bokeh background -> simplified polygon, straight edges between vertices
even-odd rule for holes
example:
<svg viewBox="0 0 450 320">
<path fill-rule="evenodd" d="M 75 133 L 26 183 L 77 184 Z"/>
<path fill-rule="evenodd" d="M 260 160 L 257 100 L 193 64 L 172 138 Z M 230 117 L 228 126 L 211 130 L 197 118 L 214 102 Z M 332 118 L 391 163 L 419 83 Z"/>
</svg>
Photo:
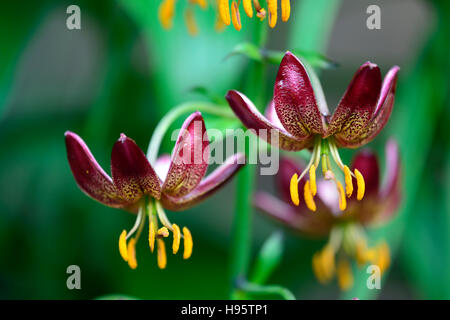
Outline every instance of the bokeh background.
<svg viewBox="0 0 450 320">
<path fill-rule="evenodd" d="M 194 38 L 188 35 L 183 19 L 185 1 L 179 0 L 173 29 L 163 30 L 157 19 L 158 0 L 75 1 L 17 1 L 7 0 L 0 3 L 0 299 L 90 299 L 109 294 L 120 294 L 149 299 L 227 299 L 230 287 L 228 263 L 230 254 L 235 181 L 202 205 L 186 212 L 170 214 L 169 218 L 190 227 L 194 237 L 194 255 L 187 263 L 179 256 L 169 256 L 167 270 L 158 270 L 155 256 L 150 254 L 144 240 L 137 247 L 138 269 L 133 272 L 120 258 L 117 246 L 118 233 L 134 224 L 134 217 L 122 211 L 104 207 L 84 195 L 76 186 L 67 162 L 63 135 L 66 130 L 75 131 L 83 137 L 102 166 L 108 168 L 112 145 L 122 131 L 133 138 L 144 150 L 158 121 L 177 104 L 191 100 L 205 100 L 205 96 L 192 88 L 201 86 L 222 97 L 229 88 L 241 89 L 251 61 L 238 55 L 224 59 L 238 43 L 250 40 L 253 27 L 258 21 L 244 18 L 241 33 L 230 27 L 218 34 L 214 29 L 215 14 L 213 9 L 195 11 L 201 33 Z M 313 276 L 310 263 L 313 252 L 323 245 L 324 241 L 311 241 L 286 232 L 284 257 L 280 266 L 268 282 L 286 286 L 300 299 L 345 298 L 352 297 L 392 299 L 450 299 L 450 233 L 449 76 L 450 2 L 443 0 L 387 0 L 383 1 L 329 0 L 293 0 L 291 19 L 270 31 L 267 48 L 275 50 L 302 49 L 321 53 L 339 64 L 337 68 L 320 72 L 329 107 L 334 108 L 358 66 L 368 60 L 378 63 L 384 75 L 393 64 L 401 67 L 397 97 L 392 118 L 385 129 L 369 147 L 378 150 L 382 162 L 385 142 L 390 135 L 399 141 L 403 163 L 403 203 L 396 218 L 386 226 L 371 233 L 372 237 L 388 239 L 394 261 L 381 290 L 366 291 L 364 273 L 352 292 L 342 295 L 335 284 L 320 286 Z M 252 223 L 252 254 L 254 258 L 264 239 L 281 227 L 255 212 Z M 82 290 L 68 290 L 66 286 L 66 268 L 73 264 L 81 266 Z M 381 30 L 367 30 L 367 8 L 372 3 L 381 7 Z M 68 30 L 66 8 L 74 3 L 81 8 L 81 30 Z M 275 65 L 267 75 L 266 98 L 270 98 L 276 70 Z M 271 176 L 257 181 L 257 189 L 273 189 Z M 170 141 L 164 141 L 163 151 L 171 151 Z M 348 161 L 354 152 L 347 151 L 342 155 Z"/>
</svg>

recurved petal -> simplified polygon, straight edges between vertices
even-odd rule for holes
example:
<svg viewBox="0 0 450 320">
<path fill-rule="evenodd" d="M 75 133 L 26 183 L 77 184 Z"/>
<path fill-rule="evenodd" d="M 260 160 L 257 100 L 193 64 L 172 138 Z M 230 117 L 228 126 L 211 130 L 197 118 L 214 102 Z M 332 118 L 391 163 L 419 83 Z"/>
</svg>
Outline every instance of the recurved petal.
<svg viewBox="0 0 450 320">
<path fill-rule="evenodd" d="M 265 112 L 265 116 L 271 124 L 272 124 L 279 129 L 284 130 L 284 128 L 278 117 L 277 113 L 276 115 L 275 105 L 273 99 L 269 102 Z"/>
<path fill-rule="evenodd" d="M 305 68 L 299 59 L 288 50 L 283 58 L 278 71 L 274 88 L 274 97 L 275 109 L 280 120 L 286 130 L 296 137 L 303 138 L 308 137 L 311 133 L 324 134 L 323 124 L 324 120 L 320 113 L 309 77 Z"/>
<path fill-rule="evenodd" d="M 179 133 L 171 158 L 171 162 L 168 173 L 163 185 L 163 192 L 170 196 L 179 197 L 184 196 L 196 188 L 205 174 L 208 166 L 209 150 L 209 141 L 207 136 L 205 124 L 202 116 L 200 112 L 195 112 L 186 119 Z"/>
<path fill-rule="evenodd" d="M 283 129 L 277 127 L 277 124 L 272 123 L 260 113 L 251 101 L 243 94 L 234 90 L 232 90 L 227 93 L 226 98 L 230 106 L 236 115 L 246 127 L 255 131 L 254 133 L 269 143 L 287 151 L 297 151 L 312 146 L 313 142 L 313 136 L 311 135 L 302 139 L 295 137 Z"/>
<path fill-rule="evenodd" d="M 265 192 L 259 192 L 255 194 L 253 202 L 255 207 L 264 213 L 269 217 L 274 219 L 280 222 L 289 228 L 300 233 L 312 236 L 326 236 L 330 231 L 334 222 L 333 216 L 327 211 L 325 206 L 318 206 L 317 211 L 313 213 L 308 210 L 305 205 L 301 203 L 299 207 L 293 206 Z"/>
<path fill-rule="evenodd" d="M 163 154 L 157 159 L 154 165 L 154 169 L 158 176 L 162 181 L 165 181 L 170 166 L 171 160 L 171 156 L 168 154 Z"/>
<path fill-rule="evenodd" d="M 138 147 L 134 141 L 122 133 L 120 137 L 113 147 L 111 157 L 111 170 L 114 183 L 116 185 L 122 196 L 130 202 L 135 202 L 141 198 L 143 194 L 148 194 L 157 199 L 160 199 L 161 191 L 160 180 L 151 166 L 142 150 Z"/>
<path fill-rule="evenodd" d="M 388 121 L 393 108 L 395 97 L 396 86 L 398 75 L 399 67 L 397 66 L 391 68 L 385 77 L 378 102 L 369 124 L 362 130 L 357 138 L 351 143 L 351 147 L 359 147 L 368 143 L 374 139 L 384 127 Z"/>
<path fill-rule="evenodd" d="M 128 203 L 120 197 L 119 193 L 110 178 L 99 165 L 93 156 L 91 152 L 83 140 L 75 133 L 68 131 L 65 134 L 65 140 L 68 160 L 75 179 L 78 185 L 87 195 L 100 202 L 108 206 L 116 208 L 121 208 L 127 205 Z"/>
<path fill-rule="evenodd" d="M 220 166 L 205 178 L 200 183 L 192 192 L 182 197 L 174 197 L 163 194 L 161 201 L 164 207 L 173 211 L 178 211 L 185 210 L 204 200 L 218 190 L 236 174 L 240 168 L 244 166 L 246 161 L 244 154 L 238 153 L 226 160 L 225 163 Z"/>
<path fill-rule="evenodd" d="M 355 74 L 330 121 L 326 136 L 335 135 L 338 144 L 343 147 L 350 147 L 353 140 L 357 139 L 361 131 L 370 121 L 376 106 L 380 94 L 381 84 L 381 74 L 378 66 L 369 62 L 365 62 L 358 70 Z"/>
</svg>

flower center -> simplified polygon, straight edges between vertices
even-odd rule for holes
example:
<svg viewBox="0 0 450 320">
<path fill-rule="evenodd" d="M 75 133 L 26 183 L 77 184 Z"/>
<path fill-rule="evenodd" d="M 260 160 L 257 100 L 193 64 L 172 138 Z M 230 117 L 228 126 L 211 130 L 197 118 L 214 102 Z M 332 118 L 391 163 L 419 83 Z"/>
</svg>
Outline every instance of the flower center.
<svg viewBox="0 0 450 320">
<path fill-rule="evenodd" d="M 321 161 L 322 172 L 324 179 L 334 181 L 339 195 L 339 207 L 342 212 L 347 208 L 347 202 L 346 197 L 350 198 L 353 193 L 353 178 L 355 178 L 357 183 L 357 200 L 364 199 L 365 183 L 362 174 L 355 168 L 353 173 L 348 166 L 344 165 L 339 155 L 337 147 L 332 138 L 323 139 L 317 136 L 310 161 L 300 176 L 295 172 L 291 178 L 290 187 L 291 200 L 297 207 L 300 202 L 298 188 L 298 184 L 305 175 L 309 172 L 309 177 L 304 186 L 304 198 L 306 206 L 312 211 L 316 211 L 316 205 L 313 197 L 317 194 L 316 175 L 316 171 Z M 344 175 L 345 181 L 345 191 L 342 183 L 337 179 L 330 160 L 330 155 L 331 158 Z"/>
<path fill-rule="evenodd" d="M 187 227 L 183 227 L 181 234 L 179 226 L 171 223 L 167 217 L 163 208 L 159 201 L 147 199 L 141 203 L 135 223 L 131 230 L 127 233 L 124 229 L 119 238 L 119 251 L 122 257 L 129 265 L 134 270 L 137 266 L 137 262 L 135 254 L 135 247 L 144 227 L 146 214 L 149 216 L 149 246 L 152 253 L 155 247 L 155 241 L 157 246 L 157 256 L 158 268 L 163 269 L 166 267 L 167 261 L 166 249 L 164 239 L 169 237 L 171 231 L 173 235 L 172 251 L 175 255 L 180 247 L 181 237 L 184 241 L 184 251 L 183 258 L 187 259 L 192 255 L 193 244 L 192 235 Z M 160 222 L 163 227 L 158 227 Z"/>
</svg>

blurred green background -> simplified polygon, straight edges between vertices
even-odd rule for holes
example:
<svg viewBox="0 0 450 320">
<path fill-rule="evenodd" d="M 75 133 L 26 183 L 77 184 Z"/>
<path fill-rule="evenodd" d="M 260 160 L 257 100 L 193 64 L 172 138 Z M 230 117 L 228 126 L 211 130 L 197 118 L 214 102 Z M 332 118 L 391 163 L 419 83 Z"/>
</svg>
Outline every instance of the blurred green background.
<svg viewBox="0 0 450 320">
<path fill-rule="evenodd" d="M 194 256 L 187 262 L 179 256 L 169 256 L 167 270 L 158 270 L 155 257 L 142 240 L 137 247 L 138 270 L 133 271 L 121 260 L 117 246 L 119 233 L 133 224 L 134 217 L 122 211 L 105 207 L 88 198 L 78 189 L 68 166 L 63 135 L 66 130 L 75 131 L 82 136 L 102 166 L 108 168 L 112 145 L 122 131 L 132 138 L 145 150 L 153 130 L 161 118 L 177 104 L 194 99 L 202 100 L 207 98 L 191 89 L 200 86 L 222 97 L 228 89 L 242 89 L 250 63 L 244 56 L 226 57 L 238 43 L 251 40 L 253 26 L 259 22 L 243 17 L 243 28 L 240 33 L 229 27 L 222 34 L 214 31 L 215 12 L 210 7 L 207 11 L 195 10 L 201 34 L 192 38 L 188 34 L 182 17 L 186 1 L 179 0 L 173 30 L 164 31 L 157 20 L 158 0 L 92 1 L 20 1 L 4 0 L 0 7 L 0 299 L 91 299 L 102 295 L 117 293 L 148 299 L 226 299 L 230 290 L 228 264 L 231 247 L 231 229 L 235 181 L 206 202 L 188 212 L 170 213 L 169 218 L 189 227 L 194 237 Z M 375 238 L 385 237 L 391 246 L 393 265 L 380 290 L 368 292 L 365 288 L 365 274 L 350 293 L 341 296 L 336 285 L 320 286 L 313 276 L 310 262 L 313 253 L 324 244 L 320 241 L 312 241 L 287 233 L 283 262 L 269 281 L 289 288 L 298 299 L 346 298 L 350 297 L 396 299 L 450 299 L 450 228 L 449 77 L 450 1 L 393 0 L 375 1 L 381 7 L 381 30 L 367 30 L 367 8 L 374 1 L 332 0 L 293 0 L 290 20 L 269 31 L 268 49 L 281 50 L 301 49 L 319 52 L 340 64 L 337 69 L 321 71 L 321 79 L 330 107 L 334 108 L 358 66 L 368 60 L 378 63 L 384 75 L 393 64 L 401 67 L 397 97 L 392 118 L 382 133 L 368 146 L 378 151 L 382 163 L 385 140 L 393 135 L 399 140 L 403 164 L 404 200 L 397 216 L 392 222 L 370 234 Z M 252 258 L 267 236 L 280 227 L 256 213 L 252 223 Z M 74 3 L 81 8 L 81 30 L 68 30 L 66 8 Z M 73 263 L 81 268 L 81 290 L 68 290 L 66 268 Z M 271 66 L 267 75 L 265 97 L 270 98 L 277 67 Z M 272 177 L 258 178 L 257 189 L 272 189 Z M 348 161 L 354 152 L 345 150 L 343 157 Z M 163 150 L 171 151 L 171 143 L 166 139 Z"/>
</svg>

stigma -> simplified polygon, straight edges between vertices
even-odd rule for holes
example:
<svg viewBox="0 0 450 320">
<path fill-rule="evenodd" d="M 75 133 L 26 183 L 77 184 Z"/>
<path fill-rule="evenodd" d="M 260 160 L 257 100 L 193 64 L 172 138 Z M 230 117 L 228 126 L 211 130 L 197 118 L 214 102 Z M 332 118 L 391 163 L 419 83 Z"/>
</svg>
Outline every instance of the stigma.
<svg viewBox="0 0 450 320">
<path fill-rule="evenodd" d="M 180 248 L 181 240 L 183 238 L 183 244 L 184 248 L 183 259 L 190 259 L 193 249 L 193 242 L 190 230 L 186 227 L 182 227 L 182 233 L 179 226 L 170 222 L 159 201 L 151 200 L 146 200 L 141 203 L 137 216 L 136 221 L 134 225 L 129 232 L 123 230 L 119 238 L 119 252 L 123 260 L 128 263 L 131 269 L 137 269 L 136 251 L 136 245 L 140 237 L 145 224 L 146 216 L 149 216 L 149 225 L 148 242 L 151 254 L 156 250 L 157 260 L 157 264 L 160 269 L 165 269 L 167 264 L 167 256 L 165 240 L 172 234 L 172 248 L 173 254 L 177 254 Z"/>
<path fill-rule="evenodd" d="M 332 139 L 322 139 L 318 137 L 315 142 L 310 161 L 302 173 L 294 173 L 291 178 L 290 185 L 290 191 L 291 199 L 294 205 L 298 206 L 300 202 L 299 191 L 299 183 L 307 173 L 310 178 L 304 183 L 303 197 L 306 205 L 312 212 L 316 211 L 316 206 L 314 198 L 317 193 L 316 174 L 317 169 L 321 163 L 322 174 L 325 180 L 332 180 L 335 184 L 338 195 L 339 203 L 339 210 L 344 211 L 347 207 L 347 199 L 353 195 L 354 190 L 353 183 L 353 179 L 356 179 L 357 192 L 356 196 L 357 200 L 363 200 L 365 189 L 365 183 L 364 178 L 360 172 L 356 169 L 352 172 L 347 165 L 343 163 L 339 155 L 337 147 Z M 335 176 L 339 175 L 343 175 L 343 181 L 345 184 L 345 188 L 341 181 Z M 332 159 L 335 165 L 334 167 L 330 159 Z"/>
</svg>

